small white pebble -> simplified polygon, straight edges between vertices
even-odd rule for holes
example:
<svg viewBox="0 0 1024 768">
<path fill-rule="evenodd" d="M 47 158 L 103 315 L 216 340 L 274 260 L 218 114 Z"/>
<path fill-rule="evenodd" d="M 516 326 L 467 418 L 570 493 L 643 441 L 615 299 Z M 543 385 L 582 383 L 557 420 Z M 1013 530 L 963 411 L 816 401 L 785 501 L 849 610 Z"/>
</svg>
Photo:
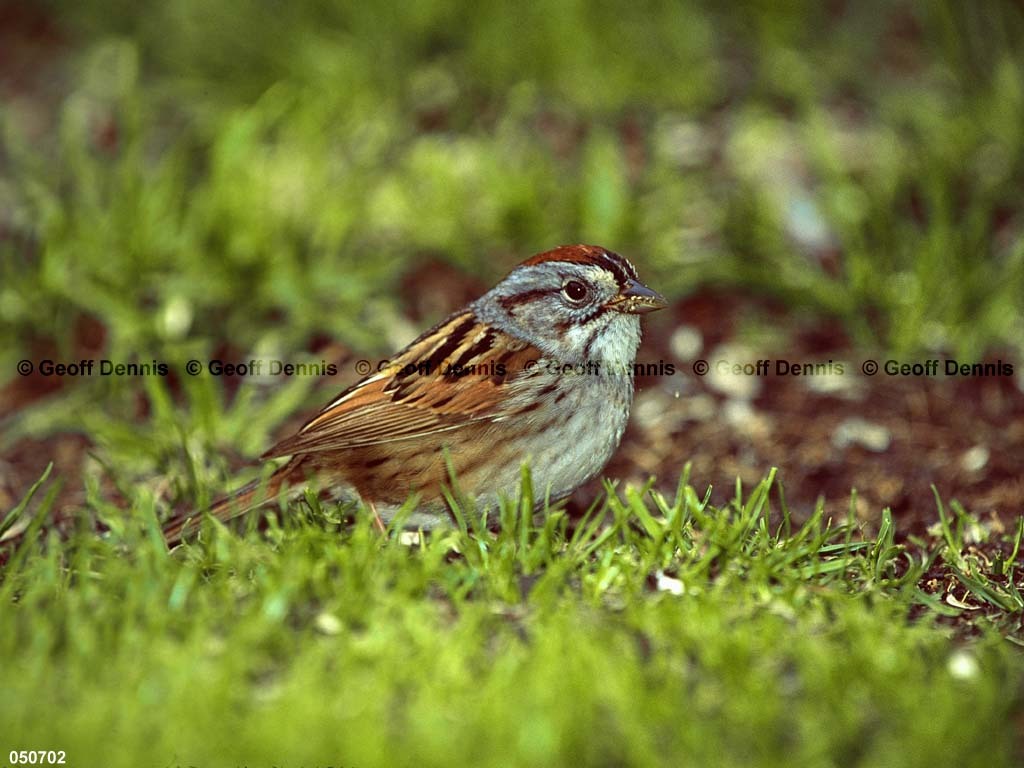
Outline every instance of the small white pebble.
<svg viewBox="0 0 1024 768">
<path fill-rule="evenodd" d="M 676 578 L 672 577 L 666 575 L 663 570 L 658 570 L 655 575 L 656 579 L 656 590 L 666 592 L 679 596 L 685 594 L 685 587 L 682 581 Z"/>
<path fill-rule="evenodd" d="M 857 377 L 849 375 L 850 363 L 843 363 L 844 374 L 839 374 L 835 372 L 806 377 L 806 382 L 809 390 L 818 393 L 848 397 L 858 394 Z"/>
<path fill-rule="evenodd" d="M 315 626 L 318 631 L 327 635 L 337 635 L 342 631 L 343 625 L 340 619 L 336 616 L 330 613 L 322 612 L 315 617 Z"/>
<path fill-rule="evenodd" d="M 731 399 L 722 405 L 722 416 L 727 423 L 737 430 L 752 436 L 758 436 L 766 434 L 771 431 L 771 423 L 763 414 L 756 411 L 749 401 L 741 399 Z"/>
<path fill-rule="evenodd" d="M 641 428 L 648 429 L 656 428 L 663 424 L 665 411 L 668 406 L 667 396 L 657 390 L 645 390 L 636 395 L 632 409 L 633 419 Z"/>
<path fill-rule="evenodd" d="M 754 418 L 754 410 L 748 400 L 729 400 L 723 406 L 722 413 L 725 421 L 734 426 L 742 426 L 751 419 Z"/>
<path fill-rule="evenodd" d="M 857 444 L 873 452 L 884 452 L 889 448 L 892 439 L 890 430 L 882 425 L 877 424 L 858 418 L 851 418 L 842 422 L 837 428 L 832 437 L 832 443 L 836 448 L 841 449 L 853 444 Z"/>
<path fill-rule="evenodd" d="M 687 361 L 696 357 L 703 348 L 703 336 L 697 328 L 687 325 L 681 325 L 671 335 L 669 344 L 671 352 L 677 359 Z"/>
<path fill-rule="evenodd" d="M 947 665 L 948 671 L 952 677 L 962 680 L 968 680 L 976 678 L 979 673 L 979 666 L 975 657 L 967 651 L 961 650 L 956 650 L 949 658 Z"/>
<path fill-rule="evenodd" d="M 990 455 L 989 449 L 982 445 L 976 445 L 964 452 L 960 462 L 963 469 L 968 472 L 975 472 L 979 471 L 985 467 L 989 461 Z"/>
</svg>

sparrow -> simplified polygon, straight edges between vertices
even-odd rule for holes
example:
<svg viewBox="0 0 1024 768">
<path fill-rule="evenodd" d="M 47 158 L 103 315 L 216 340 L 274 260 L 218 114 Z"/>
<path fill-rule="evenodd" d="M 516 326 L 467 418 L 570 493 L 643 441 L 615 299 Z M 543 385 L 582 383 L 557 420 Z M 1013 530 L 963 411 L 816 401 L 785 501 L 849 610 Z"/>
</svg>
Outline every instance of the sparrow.
<svg viewBox="0 0 1024 768">
<path fill-rule="evenodd" d="M 478 509 L 494 508 L 502 497 L 514 498 L 520 489 L 522 466 L 530 466 L 537 508 L 568 495 L 601 471 L 619 444 L 627 423 L 634 392 L 633 365 L 641 337 L 640 315 L 666 307 L 665 298 L 642 283 L 632 262 L 606 248 L 583 244 L 561 246 L 525 260 L 485 294 L 423 333 L 391 359 L 390 364 L 345 389 L 294 433 L 265 452 L 261 459 L 289 457 L 268 479 L 255 482 L 213 504 L 206 513 L 224 521 L 276 500 L 284 490 L 299 496 L 310 482 L 339 498 L 357 498 L 372 509 L 381 527 L 414 494 L 417 509 L 405 524 L 426 529 L 452 522 L 445 490 L 473 498 Z M 199 529 L 204 513 L 192 511 L 170 518 L 162 532 L 171 546 Z"/>
</svg>

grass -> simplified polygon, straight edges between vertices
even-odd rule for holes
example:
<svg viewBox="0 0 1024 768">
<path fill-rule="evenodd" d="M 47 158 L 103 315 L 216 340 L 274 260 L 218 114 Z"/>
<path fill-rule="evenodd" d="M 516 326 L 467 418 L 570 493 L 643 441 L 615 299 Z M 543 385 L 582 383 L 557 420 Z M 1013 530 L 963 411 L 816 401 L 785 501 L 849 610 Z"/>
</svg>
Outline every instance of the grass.
<svg viewBox="0 0 1024 768">
<path fill-rule="evenodd" d="M 38 5 L 59 33 L 43 57 L 44 87 L 6 97 L 0 117 L 0 388 L 18 394 L 17 360 L 166 361 L 170 377 L 60 379 L 0 415 L 0 453 L 40 483 L 0 513 L 0 530 L 29 529 L 0 555 L 0 766 L 11 749 L 65 749 L 69 765 L 230 765 L 579 764 L 600 765 L 1010 765 L 1024 759 L 1019 734 L 1024 679 L 1019 520 L 1004 529 L 936 496 L 936 524 L 927 536 L 909 537 L 886 511 L 878 531 L 814 515 L 794 523 L 774 474 L 718 510 L 683 475 L 674 499 L 637 487 L 610 487 L 582 523 L 556 510 L 535 523 L 512 502 L 491 532 L 466 511 L 458 527 L 411 544 L 375 535 L 363 511 L 306 504 L 272 517 L 267 530 L 208 528 L 201 541 L 166 554 L 155 525 L 171 509 L 201 507 L 226 488 L 242 458 L 259 455 L 287 419 L 325 401 L 313 378 L 224 380 L 180 375 L 188 359 L 319 359 L 327 338 L 331 357 L 387 355 L 445 310 L 449 298 L 407 287 L 423 263 L 443 262 L 490 285 L 521 257 L 562 242 L 599 242 L 635 258 L 646 281 L 675 300 L 709 286 L 781 299 L 791 313 L 838 324 L 860 350 L 1019 359 L 1024 337 L 1024 18 L 1017 3 L 903 3 L 517 3 L 438 1 L 399 6 L 307 0 L 267 5 L 86 0 Z M 73 473 L 60 471 L 61 447 L 80 438 L 89 455 Z M 72 507 L 61 510 L 60 488 L 74 490 Z"/>
<path fill-rule="evenodd" d="M 989 616 L 971 623 L 969 644 L 943 623 L 959 611 L 921 587 L 926 571 L 955 574 L 961 600 L 1000 604 L 1000 617 L 1020 619 L 1021 597 L 1002 577 L 1017 567 L 1017 551 L 997 568 L 968 565 L 960 516 L 948 522 L 931 549 L 895 545 L 890 519 L 876 539 L 817 515 L 793 528 L 773 474 L 722 509 L 712 509 L 687 482 L 685 472 L 675 498 L 613 487 L 591 516 L 572 527 L 557 509 L 537 524 L 513 502 L 502 507 L 500 530 L 489 532 L 464 515 L 461 526 L 404 544 L 395 532 L 382 539 L 361 511 L 354 526 L 340 524 L 347 511 L 315 504 L 296 514 L 271 517 L 268 531 L 235 534 L 212 522 L 199 541 L 167 554 L 149 505 L 135 503 L 135 512 L 105 537 L 96 537 L 87 523 L 65 543 L 54 536 L 26 539 L 3 570 L 0 648 L 5 664 L 0 701 L 0 742 L 7 748 L 63 748 L 73 765 L 551 765 L 1011 765 L 1021 754 L 1013 719 L 1020 716 L 1024 663 Z"/>
</svg>

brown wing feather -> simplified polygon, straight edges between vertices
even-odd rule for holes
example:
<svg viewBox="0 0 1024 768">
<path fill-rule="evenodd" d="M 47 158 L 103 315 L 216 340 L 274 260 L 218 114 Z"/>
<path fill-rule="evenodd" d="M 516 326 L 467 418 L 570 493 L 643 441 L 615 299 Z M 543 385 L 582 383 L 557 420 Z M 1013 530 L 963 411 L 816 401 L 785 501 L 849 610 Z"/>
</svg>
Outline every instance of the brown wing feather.
<svg viewBox="0 0 1024 768">
<path fill-rule="evenodd" d="M 454 315 L 428 331 L 402 351 L 386 371 L 370 376 L 344 392 L 306 424 L 297 434 L 280 442 L 264 454 L 263 458 L 347 449 L 415 438 L 456 429 L 482 421 L 499 419 L 507 415 L 508 386 L 529 373 L 526 369 L 528 361 L 537 361 L 542 354 L 535 348 L 481 323 L 469 310 Z M 455 375 L 450 373 L 450 365 L 459 365 L 464 372 L 472 366 L 471 372 Z"/>
</svg>

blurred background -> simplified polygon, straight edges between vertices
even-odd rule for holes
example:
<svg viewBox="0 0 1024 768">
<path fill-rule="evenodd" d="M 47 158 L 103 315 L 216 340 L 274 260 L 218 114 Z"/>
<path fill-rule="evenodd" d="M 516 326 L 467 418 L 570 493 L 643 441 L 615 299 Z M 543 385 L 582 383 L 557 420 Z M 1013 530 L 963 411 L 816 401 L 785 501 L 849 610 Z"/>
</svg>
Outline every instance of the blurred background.
<svg viewBox="0 0 1024 768">
<path fill-rule="evenodd" d="M 595 242 L 626 255 L 674 305 L 650 318 L 640 361 L 672 363 L 674 375 L 641 377 L 633 422 L 607 476 L 673 490 L 687 461 L 696 487 L 712 485 L 718 502 L 778 465 L 788 500 L 806 514 L 822 496 L 830 513 L 876 520 L 885 506 L 917 526 L 935 520 L 932 486 L 995 524 L 1021 512 L 1024 423 L 1020 354 L 1024 336 L 1024 2 L 953 2 L 488 2 L 350 3 L 334 0 L 210 3 L 203 0 L 35 2 L 0 2 L 0 508 L 12 506 L 52 460 L 69 521 L 95 497 L 151 500 L 158 511 L 193 505 L 254 475 L 253 457 L 356 377 L 354 360 L 387 354 L 494 283 L 520 259 L 562 243 Z M 336 361 L 337 377 L 187 377 L 187 359 Z M 19 376 L 18 360 L 166 362 L 167 378 Z M 934 359 L 1013 364 L 1011 376 L 899 377 L 860 374 L 863 360 L 913 362 Z M 715 364 L 761 360 L 844 363 L 843 375 L 805 377 L 722 375 Z M 586 508 L 601 486 L 580 490 L 571 505 Z M 713 365 L 704 378 L 692 372 L 698 358 Z"/>
</svg>

